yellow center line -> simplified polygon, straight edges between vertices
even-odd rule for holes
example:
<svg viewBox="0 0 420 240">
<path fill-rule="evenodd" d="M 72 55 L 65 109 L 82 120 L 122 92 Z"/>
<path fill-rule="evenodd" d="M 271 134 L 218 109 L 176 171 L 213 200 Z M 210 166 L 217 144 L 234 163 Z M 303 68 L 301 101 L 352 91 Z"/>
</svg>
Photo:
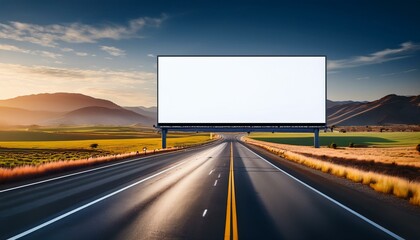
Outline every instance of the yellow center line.
<svg viewBox="0 0 420 240">
<path fill-rule="evenodd" d="M 228 193 L 227 205 L 226 216 L 225 231 L 225 235 L 224 239 L 226 240 L 230 240 L 230 232 L 231 228 L 230 224 L 231 214 L 231 175 L 229 170 L 229 176 Z"/>
<path fill-rule="evenodd" d="M 232 220 L 233 235 L 233 239 L 236 240 L 238 239 L 237 219 L 236 208 L 236 204 L 235 189 L 234 185 L 233 156 L 233 145 L 231 142 L 230 150 L 231 154 L 230 155 L 230 163 L 229 178 L 228 193 L 227 206 L 226 215 L 225 234 L 224 239 L 226 240 L 230 240 L 231 238 L 231 222 Z"/>
<path fill-rule="evenodd" d="M 231 157 L 232 169 L 231 167 L 232 175 L 232 213 L 233 231 L 233 239 L 236 240 L 238 239 L 238 232 L 237 223 L 236 204 L 235 186 L 234 181 L 234 172 L 233 155 L 233 151 L 232 142 L 231 145 Z"/>
</svg>

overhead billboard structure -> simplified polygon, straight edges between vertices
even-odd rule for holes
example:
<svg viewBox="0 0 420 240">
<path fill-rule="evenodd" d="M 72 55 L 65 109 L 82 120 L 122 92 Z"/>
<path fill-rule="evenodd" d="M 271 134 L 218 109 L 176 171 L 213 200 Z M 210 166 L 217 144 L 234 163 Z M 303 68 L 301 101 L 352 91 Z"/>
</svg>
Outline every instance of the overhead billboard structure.
<svg viewBox="0 0 420 240">
<path fill-rule="evenodd" d="M 170 56 L 166 55 L 158 57 L 158 72 L 158 127 L 163 129 L 182 128 L 194 128 L 217 127 L 226 129 L 239 127 L 248 128 L 283 128 L 290 127 L 316 128 L 325 127 L 326 123 L 326 56 Z"/>
</svg>

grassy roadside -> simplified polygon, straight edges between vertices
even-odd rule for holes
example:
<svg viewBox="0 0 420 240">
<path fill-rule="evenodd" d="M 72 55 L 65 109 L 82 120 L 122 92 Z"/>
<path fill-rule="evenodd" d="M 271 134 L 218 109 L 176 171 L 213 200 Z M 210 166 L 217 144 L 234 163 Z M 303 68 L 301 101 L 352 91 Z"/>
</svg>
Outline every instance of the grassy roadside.
<svg viewBox="0 0 420 240">
<path fill-rule="evenodd" d="M 114 161 L 144 154 L 144 147 L 148 154 L 175 150 L 202 144 L 210 141 L 208 133 L 194 133 L 172 132 L 168 134 L 167 143 L 167 149 L 161 150 L 161 135 L 154 129 L 135 126 L 118 127 L 110 126 L 77 126 L 73 127 L 39 127 L 0 129 L 0 183 L 50 174 L 102 163 L 110 161 Z"/>
<path fill-rule="evenodd" d="M 147 137 L 143 138 L 123 139 L 103 139 L 81 140 L 44 141 L 0 141 L 0 167 L 7 168 L 11 168 L 20 166 L 31 165 L 35 166 L 49 162 L 71 160 L 86 159 L 86 158 L 134 152 L 143 152 L 144 146 L 150 151 L 159 150 L 161 147 L 161 139 L 156 137 Z M 180 135 L 174 134 L 168 136 L 167 145 L 170 148 L 188 146 L 202 143 L 209 140 L 209 134 Z M 89 146 L 94 143 L 98 144 L 97 148 L 93 149 Z"/>
<path fill-rule="evenodd" d="M 338 147 L 348 147 L 351 142 L 356 146 L 360 146 L 367 147 L 365 146 L 380 147 L 395 147 L 414 146 L 420 143 L 420 132 L 349 132 L 345 133 L 335 132 L 326 132 L 328 133 L 320 132 L 320 146 L 327 146 L 332 143 L 336 143 Z M 305 146 L 313 146 L 313 133 L 251 133 L 249 137 L 258 140 L 277 143 Z"/>
<path fill-rule="evenodd" d="M 280 144 L 283 149 L 308 156 L 330 161 L 333 160 L 340 160 L 344 164 L 352 162 L 358 165 L 363 164 L 368 165 L 374 162 L 377 166 L 381 163 L 400 167 L 404 166 L 411 167 L 420 167 L 420 159 L 419 154 L 415 147 L 420 141 L 420 133 L 415 132 L 375 133 L 363 133 L 322 133 L 320 137 L 325 142 L 325 137 L 338 145 L 337 149 L 322 147 L 318 149 L 312 148 L 313 134 L 297 133 L 278 133 L 274 134 L 268 133 L 253 133 L 247 136 L 250 138 L 270 143 Z M 302 139 L 310 138 L 311 143 L 307 144 L 302 140 L 295 143 L 295 139 Z M 348 140 L 354 143 L 354 147 L 349 147 L 349 144 L 345 145 Z M 372 139 L 378 139 L 381 135 L 381 141 L 373 141 Z M 372 135 L 370 141 L 364 140 Z M 363 143 L 360 139 L 364 139 Z"/>
<path fill-rule="evenodd" d="M 248 137 L 242 138 L 248 143 L 261 147 L 275 154 L 287 159 L 309 167 L 318 170 L 328 173 L 367 185 L 376 191 L 388 194 L 392 194 L 400 198 L 406 199 L 412 204 L 420 206 L 420 183 L 416 181 L 410 181 L 401 177 L 391 176 L 370 171 L 365 171 L 321 160 L 288 150 L 284 149 L 282 144 L 270 143 L 252 139 Z"/>
<path fill-rule="evenodd" d="M 116 161 L 137 156 L 141 156 L 145 153 L 142 151 L 135 151 L 123 153 L 113 154 L 91 157 L 83 159 L 71 160 L 66 160 L 52 161 L 35 165 L 27 165 L 11 168 L 0 168 L 0 184 L 3 183 L 28 179 L 58 173 L 64 172 L 84 167 L 92 166 L 107 162 Z M 217 140 L 217 137 L 211 140 L 207 137 L 201 136 L 200 137 L 192 136 L 191 137 L 174 139 L 171 140 L 168 148 L 166 149 L 154 149 L 152 148 L 146 151 L 146 154 L 153 154 L 174 151 L 194 146 L 201 145 Z M 173 144 L 179 144 L 176 146 Z"/>
</svg>

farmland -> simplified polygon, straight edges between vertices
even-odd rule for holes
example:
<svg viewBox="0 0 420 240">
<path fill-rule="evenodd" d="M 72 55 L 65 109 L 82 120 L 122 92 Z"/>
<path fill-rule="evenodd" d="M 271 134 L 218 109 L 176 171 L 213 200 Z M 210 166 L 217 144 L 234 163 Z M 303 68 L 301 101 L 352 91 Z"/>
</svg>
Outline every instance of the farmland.
<svg viewBox="0 0 420 240">
<path fill-rule="evenodd" d="M 161 143 L 160 134 L 153 129 L 130 127 L 63 127 L 61 128 L 12 129 L 10 130 L 0 131 L 0 167 L 4 167 L 8 168 L 27 165 L 37 166 L 44 163 L 65 160 L 85 159 L 91 157 L 95 157 L 114 154 L 142 151 L 145 146 L 150 151 L 161 148 Z M 167 141 L 167 147 L 177 147 L 198 144 L 209 140 L 209 134 L 169 133 Z M 98 148 L 91 148 L 91 144 L 98 144 Z"/>
<path fill-rule="evenodd" d="M 420 132 L 364 132 L 340 133 L 336 133 L 324 133 L 320 134 L 321 148 L 316 149 L 312 147 L 313 143 L 313 134 L 289 134 L 291 133 L 262 134 L 258 133 L 249 135 L 245 140 L 250 143 L 264 148 L 284 158 L 312 168 L 357 182 L 365 184 L 377 191 L 394 195 L 409 200 L 412 204 L 420 205 L 420 178 L 418 173 L 420 166 L 420 155 L 415 146 L 420 143 Z M 338 144 L 336 149 L 326 147 L 332 143 Z M 350 147 L 350 143 L 354 144 Z"/>
<path fill-rule="evenodd" d="M 347 147 L 352 142 L 355 146 L 364 147 L 397 147 L 414 146 L 420 143 L 420 132 L 353 132 L 341 133 L 337 132 L 331 133 L 332 132 L 325 133 L 321 132 L 320 135 L 320 146 L 327 146 L 334 142 L 340 147 Z M 258 140 L 277 143 L 286 144 L 306 146 L 313 146 L 313 134 L 309 133 L 251 133 L 249 137 Z"/>
<path fill-rule="evenodd" d="M 308 156 L 319 158 L 338 159 L 343 163 L 362 161 L 366 162 L 371 161 L 378 163 L 382 163 L 394 165 L 398 165 L 420 167 L 420 157 L 415 147 L 420 141 L 420 132 L 410 132 L 374 133 L 370 132 L 350 133 L 337 133 L 320 133 L 321 148 L 317 149 L 313 149 L 313 134 L 299 133 L 289 134 L 291 133 L 260 134 L 258 133 L 248 136 L 253 139 L 281 145 L 281 148 L 290 151 Z M 337 149 L 328 148 L 327 146 L 332 143 L 337 143 Z M 349 147 L 349 143 L 353 143 L 355 147 Z"/>
</svg>

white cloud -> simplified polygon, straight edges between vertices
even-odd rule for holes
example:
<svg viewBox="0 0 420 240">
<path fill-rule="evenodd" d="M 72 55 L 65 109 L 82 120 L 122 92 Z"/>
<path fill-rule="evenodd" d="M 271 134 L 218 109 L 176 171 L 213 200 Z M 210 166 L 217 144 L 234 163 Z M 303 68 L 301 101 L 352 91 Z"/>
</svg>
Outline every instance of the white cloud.
<svg viewBox="0 0 420 240">
<path fill-rule="evenodd" d="M 75 68 L 63 68 L 47 66 L 42 66 L 38 65 L 30 66 L 15 64 L 0 63 L 0 71 L 3 76 L 18 76 L 19 78 L 36 79 L 45 79 L 57 81 L 62 81 L 66 82 L 68 80 L 83 79 L 84 82 L 90 81 L 95 82 L 102 82 L 104 83 L 111 80 L 121 83 L 142 83 L 154 79 L 155 73 L 135 71 L 123 71 L 104 69 L 95 70 Z"/>
<path fill-rule="evenodd" d="M 417 71 L 417 69 L 408 69 L 408 70 L 397 72 L 392 72 L 379 75 L 383 77 L 386 76 L 391 76 L 400 74 L 404 74 L 412 72 Z"/>
<path fill-rule="evenodd" d="M 35 54 L 40 56 L 45 57 L 56 59 L 62 57 L 62 55 L 60 54 L 55 53 L 47 51 L 43 51 L 38 50 L 34 51 Z"/>
<path fill-rule="evenodd" d="M 22 53 L 30 53 L 30 51 L 25 49 L 20 48 L 12 45 L 2 44 L 0 44 L 0 50 L 6 51 L 10 51 Z"/>
<path fill-rule="evenodd" d="M 110 46 L 101 46 L 101 50 L 102 50 L 113 56 L 124 56 L 126 55 L 124 50 L 114 47 Z"/>
<path fill-rule="evenodd" d="M 153 57 L 151 58 L 156 57 L 152 54 L 147 54 L 148 57 Z"/>
<path fill-rule="evenodd" d="M 61 48 L 61 51 L 66 52 L 72 52 L 75 50 L 71 48 Z"/>
<path fill-rule="evenodd" d="M 333 70 L 347 68 L 357 67 L 362 66 L 382 63 L 397 60 L 411 56 L 409 54 L 420 49 L 420 45 L 415 43 L 410 42 L 406 42 L 401 44 L 399 48 L 393 49 L 386 49 L 376 52 L 370 54 L 365 56 L 357 56 L 346 59 L 334 60 L 328 60 L 328 70 Z"/>
<path fill-rule="evenodd" d="M 56 59 L 62 57 L 62 55 L 60 54 L 48 51 L 38 50 L 31 50 L 20 48 L 16 46 L 12 45 L 0 44 L 0 50 L 6 51 L 10 51 L 15 52 L 29 54 L 35 55 L 48 58 Z"/>
<path fill-rule="evenodd" d="M 76 52 L 75 54 L 78 56 L 88 56 L 88 53 L 82 52 Z"/>
<path fill-rule="evenodd" d="M 167 19 L 167 15 L 163 14 L 157 18 L 144 17 L 131 20 L 125 25 L 110 24 L 108 25 L 90 25 L 79 23 L 42 25 L 12 21 L 7 23 L 0 23 L 0 38 L 28 42 L 45 46 L 54 47 L 58 46 L 59 42 L 78 43 L 93 43 L 101 39 L 112 39 L 116 40 L 137 37 L 140 30 L 146 27 L 158 27 Z"/>
<path fill-rule="evenodd" d="M 156 79 L 156 74 L 152 72 L 138 71 L 132 70 L 128 71 L 122 70 L 98 69 L 88 69 L 42 66 L 37 65 L 31 66 L 12 64 L 0 63 L 0 74 L 1 78 L 0 85 L 0 89 L 2 89 L 2 98 L 8 98 L 35 93 L 50 92 L 78 92 L 93 96 L 111 100 L 121 105 L 134 106 L 142 105 L 149 106 L 156 105 L 155 91 L 149 89 L 155 89 Z"/>
<path fill-rule="evenodd" d="M 418 70 L 416 69 L 410 69 L 405 71 L 404 72 L 404 73 L 408 73 L 413 72 Z"/>
<path fill-rule="evenodd" d="M 392 76 L 398 74 L 398 72 L 390 72 L 392 73 L 387 73 L 379 75 L 382 77 L 388 76 Z"/>
</svg>

